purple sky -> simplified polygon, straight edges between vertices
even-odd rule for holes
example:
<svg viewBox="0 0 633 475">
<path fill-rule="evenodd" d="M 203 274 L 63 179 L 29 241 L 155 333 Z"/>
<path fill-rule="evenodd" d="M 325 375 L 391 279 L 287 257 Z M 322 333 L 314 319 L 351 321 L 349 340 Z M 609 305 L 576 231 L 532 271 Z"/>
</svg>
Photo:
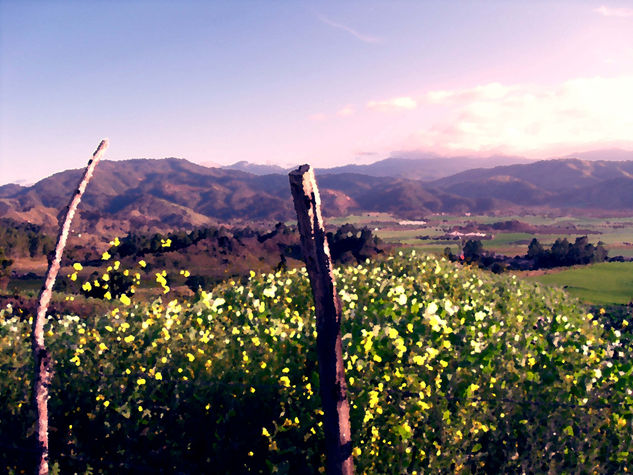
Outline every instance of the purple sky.
<svg viewBox="0 0 633 475">
<path fill-rule="evenodd" d="M 356 2 L 168 1 L 0 1 L 0 184 L 15 181 L 31 182 L 63 169 L 83 167 L 102 137 L 111 138 L 107 159 L 181 157 L 200 163 L 229 164 L 239 160 L 290 165 L 307 162 L 319 166 L 375 161 L 405 151 L 482 155 L 502 153 L 541 158 L 607 147 L 633 148 L 633 6 L 632 2 L 552 1 L 362 1 Z"/>
</svg>

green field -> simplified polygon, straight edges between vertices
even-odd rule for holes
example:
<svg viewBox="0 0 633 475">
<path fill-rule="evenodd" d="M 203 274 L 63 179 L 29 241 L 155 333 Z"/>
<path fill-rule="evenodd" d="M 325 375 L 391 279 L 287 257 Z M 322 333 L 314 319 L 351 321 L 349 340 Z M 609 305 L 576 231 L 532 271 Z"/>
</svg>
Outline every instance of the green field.
<svg viewBox="0 0 633 475">
<path fill-rule="evenodd" d="M 594 244 L 602 241 L 610 257 L 621 255 L 627 257 L 633 256 L 633 218 L 628 217 L 600 218 L 587 217 L 508 216 L 474 216 L 442 215 L 428 216 L 428 225 L 418 226 L 401 226 L 396 218 L 382 215 L 379 223 L 373 222 L 377 227 L 376 234 L 386 242 L 408 248 L 414 248 L 421 252 L 439 255 L 449 246 L 454 254 L 461 253 L 461 244 L 459 240 L 451 241 L 436 239 L 448 233 L 456 226 L 491 223 L 515 220 L 534 225 L 574 225 L 579 232 L 568 231 L 555 234 L 548 232 L 529 233 L 494 231 L 492 239 L 486 239 L 482 241 L 485 250 L 510 256 L 526 254 L 529 242 L 536 237 L 544 247 L 550 247 L 557 238 L 564 238 L 573 243 L 575 239 L 589 231 L 589 241 Z M 562 270 L 553 270 L 545 274 L 528 278 L 548 285 L 564 287 L 569 293 L 587 303 L 600 305 L 617 304 L 625 304 L 633 300 L 633 263 L 605 263 L 596 265 Z M 376 217 L 354 216 L 348 221 L 358 224 Z M 337 218 L 337 224 L 347 222 L 348 218 Z M 431 239 L 421 240 L 419 236 L 430 236 Z"/>
<path fill-rule="evenodd" d="M 398 219 L 387 213 L 379 213 L 367 213 L 359 215 L 351 215 L 340 217 L 328 217 L 326 220 L 328 224 L 340 226 L 347 223 L 357 225 L 366 225 L 377 222 L 388 222 L 396 224 L 398 223 Z M 295 222 L 291 220 L 290 224 L 295 224 Z"/>
<path fill-rule="evenodd" d="M 543 284 L 565 288 L 567 292 L 587 303 L 599 305 L 616 304 L 626 304 L 633 299 L 633 263 L 626 263 L 610 262 L 581 267 L 576 267 L 569 269 L 536 276 L 528 277 L 528 280 L 537 281 Z"/>
<path fill-rule="evenodd" d="M 447 245 L 457 249 L 459 241 L 448 243 L 444 240 L 433 240 L 452 230 L 456 226 L 491 224 L 497 222 L 515 220 L 538 226 L 546 225 L 553 226 L 575 225 L 577 232 L 566 230 L 556 234 L 546 232 L 526 233 L 528 232 L 497 231 L 493 232 L 493 238 L 483 240 L 484 250 L 507 255 L 521 255 L 526 253 L 529 242 L 535 237 L 545 246 L 550 247 L 557 238 L 565 238 L 572 243 L 577 237 L 588 234 L 590 243 L 603 242 L 611 257 L 619 255 L 627 257 L 633 256 L 633 218 L 629 217 L 600 218 L 584 217 L 575 217 L 519 216 L 515 215 L 495 216 L 434 215 L 428 217 L 428 224 L 417 226 L 401 226 L 397 218 L 383 213 L 369 215 L 332 218 L 328 220 L 337 225 L 348 222 L 358 225 L 370 225 L 381 239 L 392 244 L 399 244 L 405 247 L 412 247 L 422 251 L 441 254 Z M 431 236 L 431 239 L 423 240 L 419 236 Z"/>
</svg>

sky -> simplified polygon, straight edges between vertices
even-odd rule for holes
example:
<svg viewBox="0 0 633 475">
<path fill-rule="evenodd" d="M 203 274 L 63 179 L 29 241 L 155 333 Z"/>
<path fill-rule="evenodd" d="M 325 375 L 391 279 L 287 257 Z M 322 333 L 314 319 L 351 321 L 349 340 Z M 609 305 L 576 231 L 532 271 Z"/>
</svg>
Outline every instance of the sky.
<svg viewBox="0 0 633 475">
<path fill-rule="evenodd" d="M 633 2 L 576 0 L 346 1 L 156 1 L 0 0 L 0 183 L 31 183 L 61 170 L 84 167 L 102 137 L 111 139 L 106 159 L 180 157 L 197 163 L 226 165 L 242 160 L 288 166 L 307 163 L 322 167 L 353 163 L 368 163 L 392 156 L 510 155 L 542 159 L 602 148 L 633 149 Z"/>
</svg>

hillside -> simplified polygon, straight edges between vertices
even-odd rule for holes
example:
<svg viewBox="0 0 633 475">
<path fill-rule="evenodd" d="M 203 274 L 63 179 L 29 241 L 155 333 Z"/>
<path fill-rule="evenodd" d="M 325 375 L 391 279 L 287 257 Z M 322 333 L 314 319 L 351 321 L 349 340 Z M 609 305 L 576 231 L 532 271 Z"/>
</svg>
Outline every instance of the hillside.
<svg viewBox="0 0 633 475">
<path fill-rule="evenodd" d="M 622 177 L 633 177 L 633 161 L 616 162 L 608 161 L 591 161 L 575 159 L 557 159 L 555 160 L 544 160 L 528 164 L 520 164 L 496 167 L 489 169 L 480 168 L 469 170 L 435 181 L 434 185 L 444 188 L 471 182 L 479 182 L 497 177 L 510 177 L 538 187 L 544 190 L 553 192 L 596 184 L 601 181 Z"/>
<path fill-rule="evenodd" d="M 582 188 L 581 192 L 574 190 L 565 192 L 558 195 L 552 200 L 553 205 L 568 205 L 573 202 L 575 206 L 587 208 L 616 209 L 633 209 L 633 177 L 627 176 L 622 176 L 607 180 Z"/>
<path fill-rule="evenodd" d="M 561 159 L 465 171 L 430 182 L 387 176 L 373 176 L 356 173 L 322 173 L 317 177 L 323 201 L 323 211 L 326 216 L 341 216 L 363 211 L 386 212 L 405 218 L 418 218 L 435 213 L 502 213 L 545 209 L 551 212 L 568 209 L 628 213 L 633 212 L 633 161 L 618 162 Z M 75 223 L 75 231 L 112 236 L 130 231 L 161 232 L 173 229 L 189 229 L 223 223 L 238 224 L 293 220 L 294 214 L 286 174 L 256 174 L 235 170 L 200 166 L 182 159 L 169 158 L 160 160 L 141 159 L 118 161 L 105 161 L 100 164 L 81 204 L 79 218 Z M 28 187 L 6 185 L 0 188 L 0 217 L 51 227 L 55 226 L 58 218 L 80 176 L 81 170 L 66 170 Z"/>
<path fill-rule="evenodd" d="M 80 219 L 76 227 L 98 232 L 103 230 L 116 231 L 117 223 L 123 232 L 132 228 L 149 230 L 173 227 L 188 228 L 213 224 L 240 216 L 248 219 L 285 220 L 290 215 L 291 207 L 287 199 L 281 199 L 254 175 L 238 171 L 204 167 L 181 159 L 145 160 L 103 161 L 98 167 L 82 201 Z M 18 220 L 29 220 L 37 224 L 52 225 L 56 223 L 59 212 L 67 203 L 71 191 L 78 181 L 81 170 L 67 170 L 42 180 L 31 187 L 22 188 L 0 200 L 0 210 L 2 216 Z"/>
<path fill-rule="evenodd" d="M 633 161 L 591 161 L 575 159 L 542 160 L 534 163 L 496 167 L 491 169 L 473 169 L 434 181 L 431 185 L 461 196 L 472 198 L 484 196 L 524 206 L 539 206 L 581 208 L 631 210 L 631 185 L 633 177 Z"/>
<path fill-rule="evenodd" d="M 82 201 L 79 217 L 74 226 L 76 230 L 113 235 L 131 230 L 158 231 L 179 228 L 190 228 L 227 222 L 284 221 L 294 217 L 287 176 L 279 174 L 257 175 L 240 171 L 200 166 L 182 159 L 169 158 L 161 160 L 140 159 L 119 161 L 103 161 L 98 167 Z M 468 200 L 430 189 L 420 182 L 386 177 L 371 177 L 353 174 L 332 174 L 318 177 L 326 216 L 341 215 L 364 209 L 380 211 L 387 210 L 405 215 L 426 213 L 455 208 L 453 203 L 456 199 L 464 210 L 470 209 Z M 5 197 L 0 199 L 0 217 L 47 226 L 54 226 L 80 176 L 81 170 L 69 170 L 55 174 L 29 187 L 3 187 Z M 415 203 L 410 202 L 409 197 L 415 197 Z"/>
</svg>

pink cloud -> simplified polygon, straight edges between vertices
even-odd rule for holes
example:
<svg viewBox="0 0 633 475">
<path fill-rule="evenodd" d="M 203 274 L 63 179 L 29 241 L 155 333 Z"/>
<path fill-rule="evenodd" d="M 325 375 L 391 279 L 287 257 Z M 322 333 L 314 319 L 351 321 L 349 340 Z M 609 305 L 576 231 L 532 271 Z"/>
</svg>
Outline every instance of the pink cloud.
<svg viewBox="0 0 633 475">
<path fill-rule="evenodd" d="M 499 99 L 511 92 L 512 88 L 496 82 L 460 90 L 439 90 L 427 92 L 425 97 L 427 101 L 435 104 L 448 103 L 454 103 L 479 99 Z"/>
<path fill-rule="evenodd" d="M 412 135 L 407 146 L 447 151 L 503 152 L 507 153 L 538 154 L 544 151 L 593 144 L 633 143 L 633 115 L 629 113 L 633 108 L 633 76 L 610 78 L 599 77 L 574 79 L 552 87 L 523 84 L 509 85 L 491 84 L 460 90 L 432 91 L 425 95 L 429 104 L 445 107 L 442 119 Z"/>
</svg>

